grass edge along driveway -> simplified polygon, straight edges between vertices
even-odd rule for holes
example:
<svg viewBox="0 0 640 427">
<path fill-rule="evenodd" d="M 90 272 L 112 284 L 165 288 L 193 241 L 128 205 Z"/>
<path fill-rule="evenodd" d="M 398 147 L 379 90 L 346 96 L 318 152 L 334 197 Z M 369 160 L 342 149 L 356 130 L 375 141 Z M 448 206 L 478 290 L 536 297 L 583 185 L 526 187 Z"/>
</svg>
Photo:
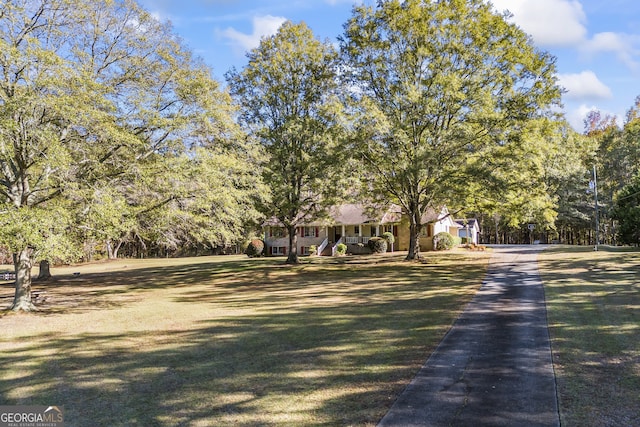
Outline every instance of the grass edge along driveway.
<svg viewBox="0 0 640 427">
<path fill-rule="evenodd" d="M 562 424 L 564 426 L 640 426 L 640 251 L 633 249 L 614 248 L 603 246 L 596 252 L 590 247 L 561 247 L 552 247 L 539 255 L 539 266 L 545 289 Z"/>
<path fill-rule="evenodd" d="M 7 405 L 36 404 L 64 406 L 68 426 L 279 425 L 375 425 L 427 358 L 482 283 L 489 254 L 458 251 L 442 254 L 428 253 L 421 263 L 402 262 L 403 253 L 383 256 L 306 259 L 300 266 L 285 266 L 279 258 L 213 257 L 171 260 L 128 260 L 54 269 L 55 280 L 37 287 L 47 289 L 47 300 L 38 314 L 2 314 L 0 318 L 0 401 Z M 9 304 L 13 289 L 2 285 L 0 302 Z"/>
</svg>

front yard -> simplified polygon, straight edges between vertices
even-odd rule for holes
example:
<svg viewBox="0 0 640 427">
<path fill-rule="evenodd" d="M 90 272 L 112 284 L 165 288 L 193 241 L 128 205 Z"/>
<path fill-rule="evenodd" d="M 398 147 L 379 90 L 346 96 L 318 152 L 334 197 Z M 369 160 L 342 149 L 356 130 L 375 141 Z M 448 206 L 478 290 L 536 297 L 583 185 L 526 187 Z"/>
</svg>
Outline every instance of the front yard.
<svg viewBox="0 0 640 427">
<path fill-rule="evenodd" d="M 0 313 L 0 400 L 4 405 L 35 404 L 64 406 L 67 426 L 280 425 L 375 425 L 430 354 L 482 282 L 489 254 L 460 252 L 426 255 L 424 263 L 403 263 L 404 254 L 335 258 L 304 259 L 305 263 L 291 268 L 277 258 L 215 257 L 169 260 L 129 260 L 53 269 L 56 280 L 47 285 L 47 299 L 39 314 Z M 0 304 L 9 306 L 13 291 L 11 286 L 0 286 Z"/>
<path fill-rule="evenodd" d="M 375 425 L 426 359 L 481 284 L 490 253 L 457 251 L 449 253 L 427 253 L 423 263 L 404 263 L 404 254 L 334 258 L 305 258 L 303 264 L 291 268 L 277 258 L 215 257 L 166 260 L 128 260 L 52 269 L 56 280 L 35 289 L 47 288 L 47 299 L 37 314 L 0 313 L 0 402 L 5 405 L 35 404 L 64 406 L 68 426 L 281 425 Z M 612 426 L 640 424 L 640 251 L 557 247 L 539 254 L 540 273 L 544 281 L 563 426 Z M 13 288 L 0 284 L 0 305 L 10 305 Z"/>
<path fill-rule="evenodd" d="M 640 252 L 636 250 L 601 247 L 599 252 L 594 252 L 592 247 L 582 248 L 557 247 L 540 254 L 540 268 L 545 287 L 560 405 L 562 426 L 640 426 Z"/>
</svg>

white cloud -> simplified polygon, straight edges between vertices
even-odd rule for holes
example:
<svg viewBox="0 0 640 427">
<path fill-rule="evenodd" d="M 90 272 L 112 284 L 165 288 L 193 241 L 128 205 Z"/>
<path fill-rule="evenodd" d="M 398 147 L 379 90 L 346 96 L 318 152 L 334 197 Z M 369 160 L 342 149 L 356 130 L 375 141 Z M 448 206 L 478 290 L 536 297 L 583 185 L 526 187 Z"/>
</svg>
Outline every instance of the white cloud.
<svg viewBox="0 0 640 427">
<path fill-rule="evenodd" d="M 585 40 L 587 32 L 585 25 L 586 21 L 585 13 L 580 2 L 576 0 L 492 0 L 494 7 L 501 12 L 507 10 L 513 14 L 512 20 L 526 32 L 531 35 L 537 44 L 543 46 L 569 46 L 578 44 Z"/>
<path fill-rule="evenodd" d="M 562 74 L 558 75 L 558 84 L 567 90 L 567 92 L 564 96 L 569 99 L 590 100 L 605 99 L 609 99 L 613 97 L 611 89 L 598 79 L 595 73 L 591 71 L 583 71 L 583 72 L 572 74 Z"/>
<path fill-rule="evenodd" d="M 640 49 L 636 48 L 640 43 L 640 37 L 614 32 L 604 32 L 598 33 L 589 38 L 586 26 L 587 19 L 580 0 L 491 0 L 496 10 L 501 11 L 507 10 L 513 14 L 511 20 L 526 32 L 531 35 L 535 43 L 544 47 L 576 47 L 583 55 L 593 56 L 604 53 L 613 54 L 621 62 L 632 69 L 640 69 L 640 62 L 636 60 L 640 54 Z"/>
<path fill-rule="evenodd" d="M 242 33 L 233 28 L 229 27 L 221 32 L 222 36 L 229 39 L 243 52 L 253 49 L 259 46 L 262 37 L 270 36 L 276 33 L 278 29 L 286 20 L 286 18 L 267 15 L 265 16 L 253 17 L 253 32 L 249 34 Z"/>
<path fill-rule="evenodd" d="M 634 41 L 632 37 L 622 34 L 610 32 L 603 32 L 594 35 L 592 39 L 587 41 L 580 49 L 584 52 L 593 55 L 600 53 L 612 53 L 622 62 L 633 69 L 638 68 L 638 64 L 633 57 L 638 55 L 638 51 L 634 47 Z"/>
</svg>

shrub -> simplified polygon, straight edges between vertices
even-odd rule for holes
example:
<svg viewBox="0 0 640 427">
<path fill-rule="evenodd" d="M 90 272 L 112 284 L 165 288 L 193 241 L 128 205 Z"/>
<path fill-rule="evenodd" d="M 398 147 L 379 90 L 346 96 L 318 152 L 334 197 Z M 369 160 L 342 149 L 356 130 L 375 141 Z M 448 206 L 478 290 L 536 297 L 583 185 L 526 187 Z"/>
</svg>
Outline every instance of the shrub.
<svg viewBox="0 0 640 427">
<path fill-rule="evenodd" d="M 259 239 L 252 239 L 249 243 L 245 251 L 245 254 L 250 257 L 259 257 L 263 255 L 263 253 L 265 246 L 264 241 L 263 241 Z"/>
<path fill-rule="evenodd" d="M 390 232 L 386 232 L 382 234 L 382 238 L 386 241 L 388 246 L 394 244 L 395 240 L 395 239 L 394 235 Z"/>
<path fill-rule="evenodd" d="M 309 253 L 310 256 L 314 256 L 317 255 L 317 246 L 315 245 L 310 245 L 308 249 Z"/>
<path fill-rule="evenodd" d="M 433 237 L 433 242 L 434 250 L 440 251 L 441 250 L 448 250 L 452 249 L 455 245 L 455 238 L 450 234 L 446 232 L 440 232 Z"/>
<path fill-rule="evenodd" d="M 347 246 L 348 245 L 341 243 L 337 245 L 336 250 L 336 254 L 339 256 L 345 255 L 347 250 Z"/>
<path fill-rule="evenodd" d="M 368 247 L 375 253 L 385 253 L 387 250 L 387 242 L 384 238 L 380 237 L 371 237 L 368 242 Z"/>
</svg>

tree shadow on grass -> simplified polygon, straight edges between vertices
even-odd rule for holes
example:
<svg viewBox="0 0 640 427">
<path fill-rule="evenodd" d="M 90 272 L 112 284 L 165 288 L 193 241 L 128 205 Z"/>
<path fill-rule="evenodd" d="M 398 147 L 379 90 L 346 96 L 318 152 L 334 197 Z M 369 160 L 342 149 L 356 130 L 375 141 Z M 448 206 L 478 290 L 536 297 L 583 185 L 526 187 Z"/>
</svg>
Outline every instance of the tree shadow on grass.
<svg viewBox="0 0 640 427">
<path fill-rule="evenodd" d="M 32 291 L 46 292 L 45 297 L 36 302 L 40 315 L 59 314 L 89 310 L 100 310 L 117 307 L 132 302 L 144 299 L 144 291 L 187 287 L 208 282 L 213 277 L 220 281 L 232 277 L 239 273 L 261 269 L 266 265 L 273 264 L 272 260 L 258 259 L 230 260 L 220 257 L 221 261 L 201 262 L 173 265 L 170 261 L 167 266 L 139 267 L 123 265 L 117 270 L 98 272 L 57 274 L 47 281 L 33 281 Z M 6 302 L 5 306 L 8 307 L 12 301 L 14 290 L 14 283 L 5 283 L 0 286 L 0 303 Z"/>
<path fill-rule="evenodd" d="M 453 266 L 425 270 L 414 264 L 401 269 L 394 265 L 344 271 L 306 266 L 280 275 L 264 266 L 254 269 L 228 269 L 213 265 L 208 273 L 198 270 L 185 275 L 185 269 L 167 270 L 160 276 L 180 276 L 183 284 L 171 297 L 172 302 L 204 311 L 200 321 L 173 330 L 75 333 L 71 330 L 29 336 L 20 341 L 3 345 L 0 361 L 6 372 L 0 378 L 0 400 L 6 404 L 48 404 L 65 406 L 67 426 L 158 425 L 374 425 L 445 333 L 477 287 L 472 282 L 473 274 L 482 276 L 484 267 L 479 265 L 467 275 L 453 275 Z M 114 280 L 112 286 L 144 292 L 154 281 L 126 285 Z M 198 290 L 190 288 L 217 269 L 217 281 Z M 169 279 L 159 278 L 159 286 L 172 287 Z"/>
<path fill-rule="evenodd" d="M 549 310 L 549 321 L 554 351 L 563 423 L 569 425 L 640 425 L 640 323 L 637 312 L 640 302 L 640 252 L 604 248 L 598 253 L 584 253 L 565 256 L 552 254 L 546 255 L 541 262 Z"/>
</svg>

